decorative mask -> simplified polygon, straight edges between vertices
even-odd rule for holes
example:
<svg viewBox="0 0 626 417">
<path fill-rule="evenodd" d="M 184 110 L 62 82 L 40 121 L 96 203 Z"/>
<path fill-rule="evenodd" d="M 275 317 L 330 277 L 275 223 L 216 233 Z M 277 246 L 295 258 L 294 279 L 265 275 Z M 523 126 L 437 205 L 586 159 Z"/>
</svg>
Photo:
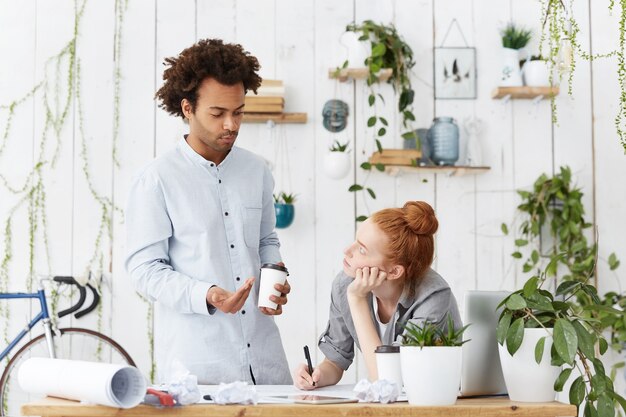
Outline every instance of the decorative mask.
<svg viewBox="0 0 626 417">
<path fill-rule="evenodd" d="M 347 103 L 337 99 L 327 100 L 324 106 L 322 114 L 323 116 L 323 126 L 331 132 L 340 132 L 345 129 L 347 122 L 347 118 L 349 114 L 349 108 Z"/>
</svg>

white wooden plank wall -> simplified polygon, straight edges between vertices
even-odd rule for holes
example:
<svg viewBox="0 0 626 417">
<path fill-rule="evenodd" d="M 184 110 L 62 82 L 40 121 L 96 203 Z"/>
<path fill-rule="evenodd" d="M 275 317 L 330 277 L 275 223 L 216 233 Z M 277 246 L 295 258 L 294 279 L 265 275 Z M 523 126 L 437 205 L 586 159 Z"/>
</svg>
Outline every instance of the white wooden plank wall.
<svg viewBox="0 0 626 417">
<path fill-rule="evenodd" d="M 262 77 L 282 79 L 286 86 L 286 111 L 309 113 L 307 125 L 279 125 L 249 124 L 242 127 L 238 144 L 263 156 L 273 167 L 277 189 L 297 194 L 295 223 L 279 233 L 293 289 L 285 314 L 278 319 L 291 368 L 302 361 L 302 345 L 314 346 L 327 321 L 331 281 L 341 269 L 342 249 L 353 240 L 356 216 L 419 198 L 434 206 L 440 219 L 435 267 L 451 284 L 461 305 L 467 289 L 512 289 L 526 280 L 511 256 L 514 236 L 502 236 L 500 223 L 514 224 L 518 188 L 529 187 L 541 172 L 555 173 L 562 164 L 570 164 L 577 184 L 584 188 L 587 216 L 599 230 L 601 258 L 615 252 L 625 261 L 626 198 L 624 152 L 617 140 L 613 123 L 618 95 L 615 61 L 578 62 L 573 98 L 561 93 L 558 99 L 558 125 L 552 125 L 549 101 L 500 101 L 489 98 L 499 73 L 499 29 L 511 18 L 534 29 L 533 52 L 537 52 L 541 4 L 537 1 L 413 0 L 339 2 L 330 0 L 287 1 L 129 0 L 124 19 L 121 59 L 120 130 L 117 144 L 120 167 L 113 165 L 114 75 L 113 51 L 115 27 L 114 1 L 87 1 L 76 54 L 80 61 L 83 125 L 94 189 L 123 209 L 133 173 L 151 159 L 169 150 L 186 130 L 186 125 L 157 108 L 152 97 L 162 82 L 163 61 L 199 39 L 213 36 L 240 43 L 260 59 Z M 348 53 L 339 41 L 346 25 L 355 19 L 393 22 L 414 50 L 416 65 L 413 70 L 416 127 L 428 127 L 435 116 L 452 116 L 460 123 L 462 164 L 465 158 L 466 133 L 462 123 L 470 116 L 482 120 L 481 142 L 484 163 L 492 168 L 487 174 L 459 177 L 430 174 L 405 174 L 394 178 L 378 172 L 366 173 L 357 168 L 376 149 L 365 120 L 372 114 L 367 102 L 368 90 L 363 81 L 342 83 L 327 78 L 327 70 L 344 62 Z M 92 198 L 83 175 L 78 107 L 72 102 L 68 122 L 59 135 L 61 146 L 57 165 L 46 175 L 50 268 L 55 274 L 81 274 L 90 258 L 100 219 L 99 205 Z M 17 2 L 0 0 L 0 106 L 26 94 L 44 75 L 46 59 L 56 54 L 72 35 L 74 3 L 70 0 Z M 113 214 L 113 241 L 104 236 L 103 262 L 106 272 L 102 330 L 119 340 L 148 375 L 151 361 L 148 346 L 148 304 L 135 294 L 123 269 L 124 239 L 123 215 Z M 469 46 L 477 48 L 478 93 L 476 100 L 435 100 L 433 93 L 433 46 L 441 46 L 447 28 L 456 17 Z M 41 90 L 18 108 L 7 147 L 0 157 L 0 171 L 14 187 L 23 182 L 38 155 L 44 119 Z M 616 17 L 608 15 L 604 2 L 576 2 L 574 11 L 581 26 L 581 45 L 595 53 L 616 47 Z M 10 289 L 23 289 L 28 267 L 27 211 L 23 208 L 14 216 Z M 354 165 L 347 179 L 331 180 L 321 170 L 327 149 L 335 139 L 349 142 Z M 375 87 L 385 98 L 387 107 L 378 107 L 377 112 L 391 123 L 382 143 L 385 147 L 402 147 L 401 119 L 395 112 L 397 97 L 389 84 Z M 331 98 L 340 98 L 351 105 L 347 130 L 333 135 L 322 127 L 322 106 Z M 619 288 L 620 275 L 599 264 L 600 292 Z M 17 198 L 0 186 L 0 216 L 2 224 Z M 346 191 L 353 182 L 366 183 L 379 196 L 375 201 Z M 47 273 L 42 234 L 38 230 L 36 271 Z M 366 374 L 359 360 L 344 376 L 344 382 L 354 382 Z M 12 334 L 28 315 L 28 307 L 13 308 Z M 443 46 L 466 46 L 454 28 Z M 97 327 L 96 316 L 74 322 L 80 326 Z M 4 131 L 7 110 L 0 110 L 0 131 Z M 57 144 L 50 135 L 47 152 Z M 315 361 L 323 359 L 315 349 Z M 4 234 L 0 248 L 4 252 Z"/>
</svg>

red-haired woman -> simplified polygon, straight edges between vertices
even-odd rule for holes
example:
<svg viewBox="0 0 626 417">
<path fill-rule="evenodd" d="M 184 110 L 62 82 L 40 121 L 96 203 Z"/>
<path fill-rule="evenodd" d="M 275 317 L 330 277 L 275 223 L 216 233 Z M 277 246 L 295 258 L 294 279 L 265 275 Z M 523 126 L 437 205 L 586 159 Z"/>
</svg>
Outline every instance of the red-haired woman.
<svg viewBox="0 0 626 417">
<path fill-rule="evenodd" d="M 384 209 L 375 213 L 358 228 L 355 241 L 344 250 L 343 271 L 333 281 L 329 321 L 326 329 L 320 337 L 318 345 L 326 357 L 309 376 L 306 364 L 299 365 L 294 372 L 294 385 L 302 390 L 337 384 L 354 359 L 354 344 L 363 352 L 370 380 L 378 380 L 375 353 L 375 347 L 399 341 L 404 330 L 404 326 L 409 320 L 418 324 L 426 320 L 445 325 L 446 315 L 450 314 L 457 328 L 462 326 L 456 300 L 445 280 L 431 268 L 434 252 L 434 235 L 438 227 L 438 222 L 432 207 L 424 201 L 409 201 L 401 208 Z"/>
</svg>

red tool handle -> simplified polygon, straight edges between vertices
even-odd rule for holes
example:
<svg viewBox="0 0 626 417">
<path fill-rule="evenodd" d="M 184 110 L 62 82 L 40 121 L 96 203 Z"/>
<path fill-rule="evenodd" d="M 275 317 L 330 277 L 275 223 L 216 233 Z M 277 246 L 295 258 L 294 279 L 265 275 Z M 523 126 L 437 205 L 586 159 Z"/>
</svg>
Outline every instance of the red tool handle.
<svg viewBox="0 0 626 417">
<path fill-rule="evenodd" d="M 174 406 L 175 402 L 172 395 L 162 391 L 156 390 L 152 388 L 148 388 L 146 393 L 156 396 L 159 400 L 160 404 L 163 406 Z"/>
</svg>

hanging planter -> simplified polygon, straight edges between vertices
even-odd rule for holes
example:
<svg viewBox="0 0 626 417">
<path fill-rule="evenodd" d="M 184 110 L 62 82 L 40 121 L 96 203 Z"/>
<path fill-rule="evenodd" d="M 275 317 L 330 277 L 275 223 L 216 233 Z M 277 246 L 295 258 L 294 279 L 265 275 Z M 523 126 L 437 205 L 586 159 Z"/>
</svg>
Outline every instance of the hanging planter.
<svg viewBox="0 0 626 417">
<path fill-rule="evenodd" d="M 295 195 L 291 194 L 287 194 L 283 192 L 274 195 L 275 205 L 274 203 L 276 218 L 276 228 L 282 229 L 288 227 L 292 224 L 295 214 L 295 208 L 293 204 L 295 201 Z"/>
<path fill-rule="evenodd" d="M 329 152 L 324 159 L 324 170 L 327 176 L 333 179 L 342 179 L 347 175 L 351 168 L 351 164 L 349 152 L 347 149 L 348 143 L 342 144 L 337 141 L 335 141 L 332 147 L 329 148 Z"/>
</svg>

